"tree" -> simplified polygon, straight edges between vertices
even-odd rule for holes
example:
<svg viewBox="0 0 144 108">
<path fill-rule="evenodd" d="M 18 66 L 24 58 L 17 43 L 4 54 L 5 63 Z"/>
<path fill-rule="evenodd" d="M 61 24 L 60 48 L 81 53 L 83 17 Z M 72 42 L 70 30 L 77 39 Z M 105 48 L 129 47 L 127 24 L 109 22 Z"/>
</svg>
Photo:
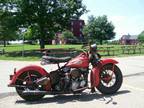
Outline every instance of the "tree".
<svg viewBox="0 0 144 108">
<path fill-rule="evenodd" d="M 142 43 L 144 42 L 144 31 L 142 31 L 138 36 L 138 40 Z"/>
<path fill-rule="evenodd" d="M 13 25 L 15 24 L 14 19 L 14 18 L 11 14 L 7 9 L 5 11 L 1 9 L 0 10 L 0 20 L 1 18 L 0 23 L 0 40 L 2 40 L 4 44 L 4 48 L 6 45 L 6 41 L 13 40 L 14 40 L 18 37 L 16 29 L 17 28 Z"/>
<path fill-rule="evenodd" d="M 45 46 L 45 40 L 52 37 L 50 35 L 56 32 L 64 30 L 62 29 L 67 29 L 69 24 L 70 20 L 74 18 L 77 19 L 83 14 L 87 11 L 85 6 L 82 4 L 82 0 L 12 0 L 14 1 L 8 0 L 4 0 L 6 5 L 7 4 L 8 4 L 15 7 L 14 9 L 17 22 L 17 24 L 19 27 L 28 28 L 29 26 L 35 29 L 31 29 L 37 32 L 36 37 L 36 38 L 40 40 L 40 48 L 44 48 Z M 12 2 L 9 2 L 10 1 Z"/>
<path fill-rule="evenodd" d="M 61 40 L 62 42 L 72 44 L 77 43 L 77 39 L 73 34 L 71 31 L 67 30 L 66 30 L 62 32 L 61 36 Z"/>
<path fill-rule="evenodd" d="M 84 27 L 83 31 L 84 35 L 90 38 L 98 40 L 100 43 L 101 44 L 102 44 L 104 40 L 110 40 L 114 38 L 115 36 L 114 28 L 115 28 L 113 24 L 111 23 L 113 22 L 109 22 L 106 15 L 102 15 L 104 16 L 93 17 L 95 16 L 90 16 L 88 22 L 88 24 Z"/>
<path fill-rule="evenodd" d="M 73 33 L 67 30 L 65 31 L 63 31 L 62 34 L 62 38 L 66 40 L 69 39 L 74 39 L 74 37 Z"/>
<path fill-rule="evenodd" d="M 37 36 L 37 32 L 35 28 L 30 26 L 29 26 L 23 34 L 24 35 L 24 39 L 27 40 L 36 40 L 37 39 L 36 34 Z"/>
</svg>

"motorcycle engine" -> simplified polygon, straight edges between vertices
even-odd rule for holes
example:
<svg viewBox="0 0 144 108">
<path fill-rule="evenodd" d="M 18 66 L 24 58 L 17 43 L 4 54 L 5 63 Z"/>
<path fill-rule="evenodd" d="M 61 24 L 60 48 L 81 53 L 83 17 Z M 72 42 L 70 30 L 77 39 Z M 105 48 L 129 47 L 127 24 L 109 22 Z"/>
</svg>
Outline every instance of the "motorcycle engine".
<svg viewBox="0 0 144 108">
<path fill-rule="evenodd" d="M 80 70 L 76 68 L 72 68 L 70 72 L 71 78 L 74 79 L 79 78 L 81 74 Z"/>
<path fill-rule="evenodd" d="M 51 82 L 53 86 L 53 89 L 57 91 L 70 90 L 74 91 L 74 90 L 85 87 L 87 84 L 88 69 L 82 68 L 70 68 L 66 67 L 62 69 L 64 70 L 63 71 L 61 75 L 60 76 L 60 72 L 56 71 L 55 71 L 50 74 L 52 82 L 51 80 Z"/>
<path fill-rule="evenodd" d="M 71 80 L 71 88 L 73 91 L 79 88 L 81 88 L 85 86 L 87 82 L 87 78 L 85 78 L 85 76 L 82 70 L 82 69 L 77 68 L 79 69 L 76 68 L 72 68 L 70 72 Z"/>
</svg>

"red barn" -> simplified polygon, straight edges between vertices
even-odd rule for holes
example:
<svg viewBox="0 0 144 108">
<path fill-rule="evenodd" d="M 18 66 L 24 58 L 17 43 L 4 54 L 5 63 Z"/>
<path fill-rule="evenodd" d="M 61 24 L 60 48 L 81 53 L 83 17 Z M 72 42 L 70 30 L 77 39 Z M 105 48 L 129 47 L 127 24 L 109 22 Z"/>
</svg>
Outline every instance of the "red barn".
<svg viewBox="0 0 144 108">
<path fill-rule="evenodd" d="M 82 31 L 85 24 L 84 20 L 72 20 L 70 21 L 69 30 L 74 34 L 72 35 L 76 36 L 79 41 L 83 42 L 84 41 L 84 37 Z M 55 38 L 52 42 L 52 44 L 63 44 L 66 42 L 62 42 L 61 38 L 60 40 L 61 34 L 61 32 L 57 32 L 59 33 L 56 33 L 56 37 Z M 76 44 L 76 41 L 75 42 Z"/>
<path fill-rule="evenodd" d="M 134 45 L 138 43 L 138 35 L 131 35 L 127 34 L 129 35 L 123 35 L 120 40 L 120 43 L 123 45 Z"/>
<path fill-rule="evenodd" d="M 79 39 L 81 39 L 79 40 L 83 39 L 83 35 L 82 30 L 84 26 L 85 25 L 84 20 L 71 20 L 70 31 L 73 32 L 74 36 L 75 36 Z"/>
</svg>

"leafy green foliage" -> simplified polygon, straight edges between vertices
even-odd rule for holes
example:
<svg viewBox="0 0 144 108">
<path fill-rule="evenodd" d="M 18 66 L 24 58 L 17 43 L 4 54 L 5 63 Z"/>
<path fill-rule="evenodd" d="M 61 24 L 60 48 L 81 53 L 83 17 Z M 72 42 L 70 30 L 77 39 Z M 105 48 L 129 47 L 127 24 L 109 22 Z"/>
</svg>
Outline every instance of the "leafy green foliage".
<svg viewBox="0 0 144 108">
<path fill-rule="evenodd" d="M 44 41 L 52 37 L 52 35 L 56 32 L 64 30 L 62 29 L 67 29 L 70 21 L 72 19 L 77 19 L 83 14 L 87 11 L 85 5 L 82 4 L 82 0 L 12 0 L 4 0 L 3 3 L 0 3 L 2 5 L 4 5 L 3 8 L 4 9 L 6 5 L 13 7 L 13 13 L 15 17 L 17 23 L 15 24 L 19 27 L 17 28 L 27 28 L 31 27 L 31 32 L 35 32 L 36 33 L 31 35 L 35 35 L 36 38 L 40 40 L 40 44 L 41 48 L 44 48 L 45 44 Z"/>
<path fill-rule="evenodd" d="M 114 38 L 115 34 L 114 30 L 114 26 L 111 21 L 110 23 L 107 18 L 107 16 L 103 15 L 104 16 L 93 17 L 95 16 L 90 16 L 88 22 L 88 24 L 84 27 L 83 31 L 84 35 L 88 37 L 93 40 L 94 39 L 98 40 L 100 43 L 101 45 L 104 39 L 105 40 L 110 40 Z"/>
<path fill-rule="evenodd" d="M 144 43 L 144 31 L 143 31 L 139 34 L 138 39 L 139 41 L 143 43 Z"/>
<path fill-rule="evenodd" d="M 16 30 L 17 29 L 15 25 L 14 18 L 16 18 L 12 15 L 13 14 L 9 12 L 7 8 L 4 12 L 4 10 L 0 8 L 0 40 L 4 41 L 4 46 L 6 46 L 6 41 L 13 40 L 15 40 L 18 36 Z"/>
<path fill-rule="evenodd" d="M 34 27 L 29 26 L 25 32 L 23 33 L 25 41 L 26 40 L 33 40 L 37 39 L 37 33 L 38 33 Z"/>
<path fill-rule="evenodd" d="M 67 30 L 63 32 L 62 33 L 62 38 L 65 39 L 74 39 L 74 37 L 73 33 Z"/>
</svg>

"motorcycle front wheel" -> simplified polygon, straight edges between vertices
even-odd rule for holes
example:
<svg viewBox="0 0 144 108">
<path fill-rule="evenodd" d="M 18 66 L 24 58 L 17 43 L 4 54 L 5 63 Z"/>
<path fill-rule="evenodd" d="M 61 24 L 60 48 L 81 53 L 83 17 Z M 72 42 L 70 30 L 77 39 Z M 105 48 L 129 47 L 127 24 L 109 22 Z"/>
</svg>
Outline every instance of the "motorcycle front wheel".
<svg viewBox="0 0 144 108">
<path fill-rule="evenodd" d="M 99 76 L 100 78 L 100 82 L 98 86 L 97 87 L 98 90 L 103 94 L 113 94 L 117 92 L 120 88 L 122 84 L 123 78 L 122 73 L 118 66 L 117 66 L 113 64 L 106 64 L 106 66 L 105 64 L 100 72 L 100 76 Z"/>
<path fill-rule="evenodd" d="M 40 86 L 33 85 L 33 81 L 43 76 L 38 72 L 33 70 L 29 70 L 27 71 L 26 71 L 18 77 L 16 81 L 16 85 L 23 86 L 27 86 L 25 88 L 23 87 L 16 87 L 16 91 L 20 97 L 27 101 L 35 101 L 41 99 L 43 97 L 45 96 L 42 94 L 35 94 L 25 95 L 24 96 L 23 91 L 28 90 L 43 90 L 43 87 L 38 87 Z"/>
</svg>

